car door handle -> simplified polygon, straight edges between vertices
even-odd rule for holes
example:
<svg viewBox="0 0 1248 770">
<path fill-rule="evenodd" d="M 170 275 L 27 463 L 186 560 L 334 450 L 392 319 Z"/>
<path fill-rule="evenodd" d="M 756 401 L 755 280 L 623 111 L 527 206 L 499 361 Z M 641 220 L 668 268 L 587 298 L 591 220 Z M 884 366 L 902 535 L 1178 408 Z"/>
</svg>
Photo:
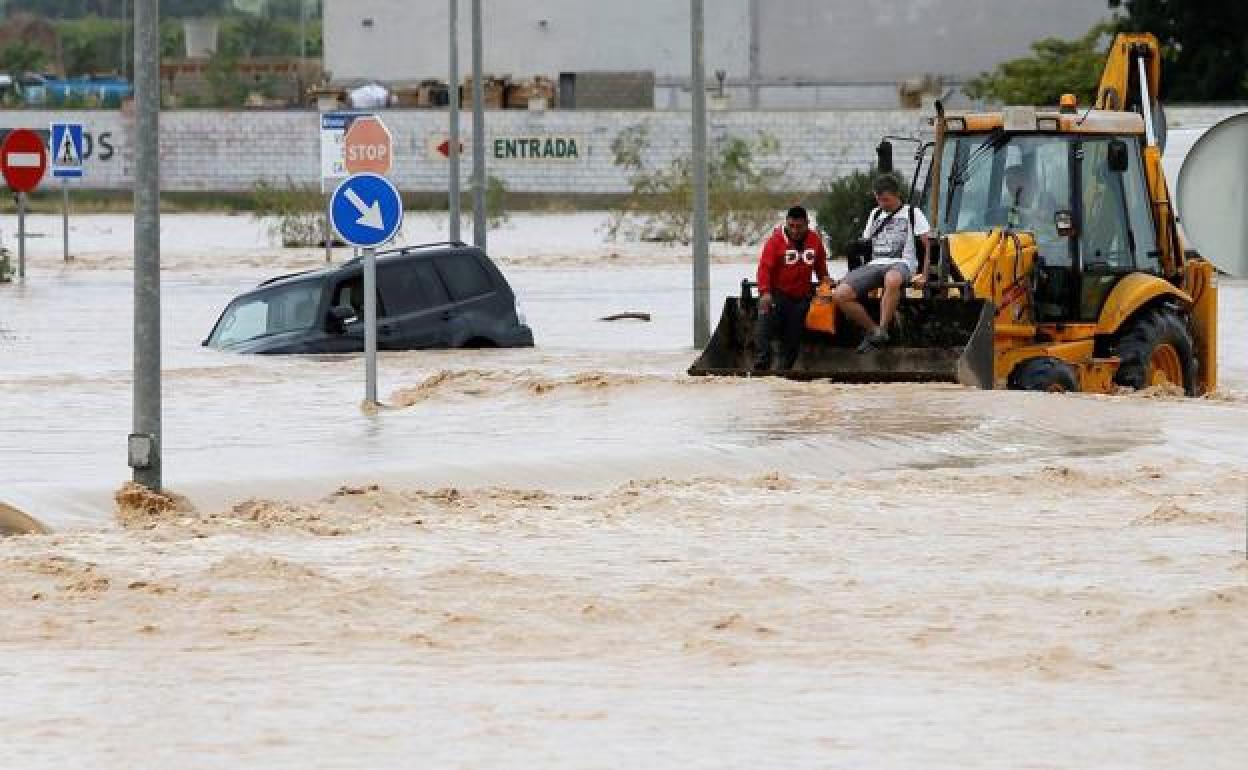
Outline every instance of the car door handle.
<svg viewBox="0 0 1248 770">
<path fill-rule="evenodd" d="M 390 324 L 380 324 L 379 327 L 379 333 L 382 335 L 392 335 L 395 331 L 394 327 Z"/>
<path fill-rule="evenodd" d="M 444 321 L 451 321 L 453 317 L 451 311 L 443 311 L 440 318 Z"/>
</svg>

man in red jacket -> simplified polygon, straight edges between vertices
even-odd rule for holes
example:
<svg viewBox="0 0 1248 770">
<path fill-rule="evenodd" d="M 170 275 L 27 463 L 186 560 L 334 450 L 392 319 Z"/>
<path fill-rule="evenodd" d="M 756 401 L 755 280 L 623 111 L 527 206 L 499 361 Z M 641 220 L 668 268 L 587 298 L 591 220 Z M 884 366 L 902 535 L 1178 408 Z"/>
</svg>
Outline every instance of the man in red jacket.
<svg viewBox="0 0 1248 770">
<path fill-rule="evenodd" d="M 788 210 L 785 227 L 776 227 L 763 248 L 757 274 L 757 284 L 760 297 L 757 327 L 757 353 L 754 363 L 755 371 L 768 370 L 771 364 L 771 340 L 773 336 L 781 336 L 782 369 L 792 369 L 797 357 L 812 293 L 812 274 L 822 281 L 829 280 L 826 253 L 820 237 L 810 229 L 807 211 L 799 205 Z"/>
</svg>

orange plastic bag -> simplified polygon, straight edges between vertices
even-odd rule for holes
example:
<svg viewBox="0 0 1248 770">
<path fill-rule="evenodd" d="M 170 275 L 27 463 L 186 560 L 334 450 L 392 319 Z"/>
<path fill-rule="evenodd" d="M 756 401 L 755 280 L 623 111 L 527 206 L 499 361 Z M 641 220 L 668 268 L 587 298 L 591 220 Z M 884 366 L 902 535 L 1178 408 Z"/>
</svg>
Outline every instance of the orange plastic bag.
<svg viewBox="0 0 1248 770">
<path fill-rule="evenodd" d="M 836 307 L 831 284 L 821 283 L 811 301 L 805 322 L 806 328 L 810 330 L 834 335 L 836 328 Z"/>
</svg>

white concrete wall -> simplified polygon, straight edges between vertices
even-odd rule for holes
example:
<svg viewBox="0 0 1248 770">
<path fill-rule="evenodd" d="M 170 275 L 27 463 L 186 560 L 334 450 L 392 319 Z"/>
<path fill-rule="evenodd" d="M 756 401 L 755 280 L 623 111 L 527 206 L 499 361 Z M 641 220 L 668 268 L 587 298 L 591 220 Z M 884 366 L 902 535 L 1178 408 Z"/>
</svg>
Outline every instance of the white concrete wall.
<svg viewBox="0 0 1248 770">
<path fill-rule="evenodd" d="M 319 184 L 319 116 L 312 112 L 265 112 L 186 110 L 161 114 L 162 188 L 167 191 L 248 192 L 259 181 L 313 185 Z M 563 138 L 577 140 L 576 158 L 520 158 L 489 161 L 488 173 L 501 179 L 510 191 L 555 194 L 622 193 L 629 189 L 629 174 L 614 165 L 610 143 L 628 127 L 643 125 L 649 129 L 652 145 L 645 159 L 653 167 L 690 152 L 689 114 L 669 111 L 551 111 L 540 115 L 521 111 L 487 112 L 487 160 L 493 152 L 495 140 Z M 779 142 L 779 153 L 766 162 L 785 171 L 783 187 L 793 191 L 813 191 L 826 181 L 872 164 L 875 146 L 883 134 L 917 135 L 923 131 L 926 113 L 915 110 L 731 111 L 712 113 L 708 122 L 712 140 L 768 134 Z M 446 190 L 446 160 L 429 148 L 445 137 L 446 113 L 427 110 L 395 110 L 381 113 L 394 138 L 396 163 L 392 178 L 408 192 L 440 192 Z M 126 190 L 133 182 L 133 123 L 117 111 L 76 112 L 97 146 L 86 162 L 87 179 L 78 185 L 87 189 Z M 1209 125 L 1228 115 L 1248 111 L 1245 107 L 1174 107 L 1166 110 L 1172 127 Z M 0 111 L 0 128 L 43 128 L 66 114 L 49 111 Z M 898 144 L 894 157 L 904 165 L 906 149 Z M 465 113 L 463 135 L 470 137 L 470 121 Z M 464 180 L 472 169 L 467 156 L 463 165 Z"/>
</svg>

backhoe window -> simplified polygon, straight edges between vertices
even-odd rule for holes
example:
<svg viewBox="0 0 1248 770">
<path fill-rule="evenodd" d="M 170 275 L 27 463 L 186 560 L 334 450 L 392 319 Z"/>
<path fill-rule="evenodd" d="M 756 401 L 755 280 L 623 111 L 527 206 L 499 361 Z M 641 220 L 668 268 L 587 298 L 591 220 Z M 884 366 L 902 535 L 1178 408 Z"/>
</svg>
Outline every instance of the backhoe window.
<svg viewBox="0 0 1248 770">
<path fill-rule="evenodd" d="M 1136 248 L 1136 267 L 1141 270 L 1161 273 L 1160 253 L 1158 249 L 1152 204 L 1145 179 L 1143 161 L 1138 141 L 1133 138 L 1126 140 L 1129 146 L 1130 166 L 1123 176 L 1123 181 L 1127 204 L 1128 217 Z"/>
<path fill-rule="evenodd" d="M 1108 140 L 1083 142 L 1082 194 L 1083 198 L 1083 213 L 1080 237 L 1081 252 L 1085 272 L 1116 271 L 1134 268 L 1132 235 L 1127 220 L 1127 207 L 1124 186 L 1124 173 L 1111 171 L 1108 164 Z"/>
<path fill-rule="evenodd" d="M 1048 265 L 1070 265 L 1069 244 L 1057 234 L 1054 218 L 1056 211 L 1070 209 L 1070 146 L 1067 139 L 1053 136 L 1014 136 L 991 150 L 984 143 L 988 135 L 968 135 L 948 138 L 942 161 L 945 184 L 955 159 L 963 169 L 963 184 L 946 187 L 947 198 L 943 199 L 943 229 L 947 232 L 983 231 L 1005 226 L 1034 232 L 1040 254 Z"/>
</svg>

